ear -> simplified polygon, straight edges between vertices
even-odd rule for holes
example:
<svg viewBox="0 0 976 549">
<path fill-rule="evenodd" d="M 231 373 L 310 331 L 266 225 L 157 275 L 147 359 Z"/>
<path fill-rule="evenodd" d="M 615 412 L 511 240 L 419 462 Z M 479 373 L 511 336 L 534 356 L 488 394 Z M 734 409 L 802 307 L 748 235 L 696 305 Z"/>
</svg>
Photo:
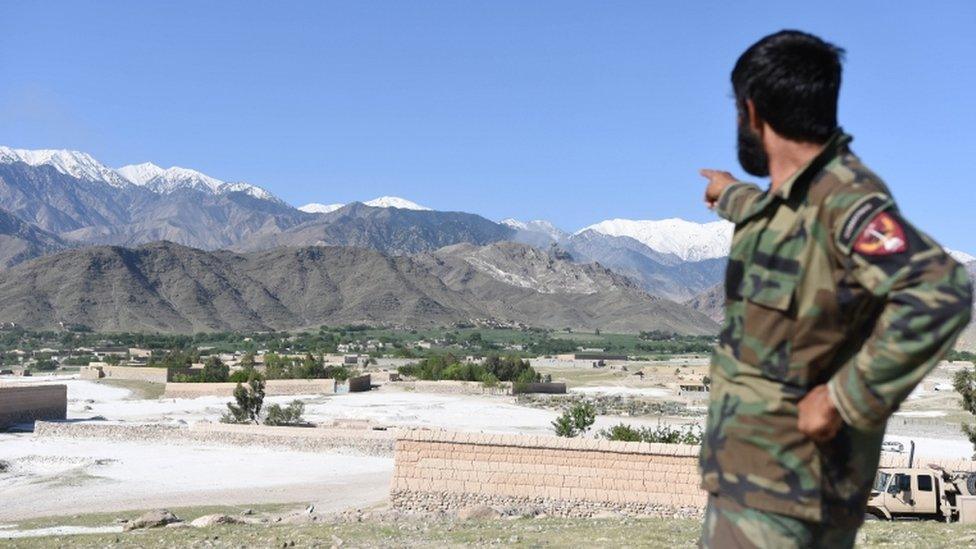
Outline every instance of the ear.
<svg viewBox="0 0 976 549">
<path fill-rule="evenodd" d="M 764 123 L 757 115 L 754 103 L 751 99 L 746 99 L 746 106 L 749 126 L 757 135 L 762 135 Z"/>
</svg>

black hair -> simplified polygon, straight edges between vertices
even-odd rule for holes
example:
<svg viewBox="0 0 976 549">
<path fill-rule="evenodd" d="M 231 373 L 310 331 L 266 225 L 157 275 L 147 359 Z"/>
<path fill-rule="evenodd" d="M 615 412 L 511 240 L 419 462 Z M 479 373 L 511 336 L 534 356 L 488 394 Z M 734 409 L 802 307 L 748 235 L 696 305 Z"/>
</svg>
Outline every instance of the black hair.
<svg viewBox="0 0 976 549">
<path fill-rule="evenodd" d="M 779 134 L 788 139 L 805 142 L 825 143 L 837 128 L 837 109 L 844 50 L 811 34 L 794 30 L 784 30 L 764 37 L 751 46 L 739 57 L 731 74 L 732 85 L 740 115 L 747 122 L 746 100 L 750 99 L 754 104 L 757 116 L 766 122 Z"/>
</svg>

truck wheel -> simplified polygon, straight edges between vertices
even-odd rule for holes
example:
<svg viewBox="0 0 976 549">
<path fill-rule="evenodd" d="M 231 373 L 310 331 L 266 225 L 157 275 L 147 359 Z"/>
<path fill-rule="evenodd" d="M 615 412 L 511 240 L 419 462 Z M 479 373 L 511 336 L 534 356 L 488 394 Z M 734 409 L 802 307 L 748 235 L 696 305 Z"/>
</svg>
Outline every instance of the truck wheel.
<svg viewBox="0 0 976 549">
<path fill-rule="evenodd" d="M 970 474 L 966 480 L 966 485 L 969 495 L 976 495 L 976 474 Z"/>
<path fill-rule="evenodd" d="M 864 518 L 865 521 L 877 521 L 882 519 L 877 515 L 871 512 L 866 512 Z"/>
</svg>

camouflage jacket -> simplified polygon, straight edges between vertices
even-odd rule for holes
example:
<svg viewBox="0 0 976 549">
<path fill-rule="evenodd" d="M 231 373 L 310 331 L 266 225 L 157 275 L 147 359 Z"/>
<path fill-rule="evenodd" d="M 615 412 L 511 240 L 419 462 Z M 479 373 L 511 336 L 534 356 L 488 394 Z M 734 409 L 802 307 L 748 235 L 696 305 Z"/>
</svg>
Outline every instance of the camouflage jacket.
<svg viewBox="0 0 976 549">
<path fill-rule="evenodd" d="M 716 208 L 720 216 L 736 223 L 726 275 L 726 318 L 710 365 L 711 391 L 706 432 L 700 458 L 704 489 L 750 507 L 809 520 L 856 525 L 862 520 L 864 505 L 875 477 L 886 419 L 941 358 L 970 319 L 972 292 L 966 272 L 938 244 L 903 220 L 885 184 L 847 148 L 851 138 L 838 131 L 817 157 L 772 193 L 746 183 L 736 183 L 724 189 Z M 836 438 L 825 444 L 815 444 L 797 430 L 798 401 L 812 388 L 825 382 L 846 423 Z"/>
</svg>

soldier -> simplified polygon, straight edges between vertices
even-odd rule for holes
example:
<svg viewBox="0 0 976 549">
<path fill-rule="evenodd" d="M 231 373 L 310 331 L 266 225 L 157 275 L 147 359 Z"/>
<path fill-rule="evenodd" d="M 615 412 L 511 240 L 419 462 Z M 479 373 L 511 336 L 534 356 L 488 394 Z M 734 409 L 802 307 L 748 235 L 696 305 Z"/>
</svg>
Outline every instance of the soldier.
<svg viewBox="0 0 976 549">
<path fill-rule="evenodd" d="M 965 271 L 935 242 L 904 219 L 885 184 L 850 149 L 851 138 L 838 127 L 836 116 L 843 50 L 816 37 L 799 31 L 781 31 L 760 40 L 739 57 L 731 76 L 738 113 L 738 156 L 743 169 L 751 175 L 771 178 L 768 190 L 736 180 L 726 171 L 701 170 L 708 181 L 705 203 L 735 226 L 725 281 L 726 317 L 710 366 L 711 392 L 706 433 L 701 452 L 702 487 L 710 494 L 701 541 L 704 547 L 852 547 L 875 476 L 887 418 L 949 349 L 970 318 L 972 291 Z"/>
</svg>

